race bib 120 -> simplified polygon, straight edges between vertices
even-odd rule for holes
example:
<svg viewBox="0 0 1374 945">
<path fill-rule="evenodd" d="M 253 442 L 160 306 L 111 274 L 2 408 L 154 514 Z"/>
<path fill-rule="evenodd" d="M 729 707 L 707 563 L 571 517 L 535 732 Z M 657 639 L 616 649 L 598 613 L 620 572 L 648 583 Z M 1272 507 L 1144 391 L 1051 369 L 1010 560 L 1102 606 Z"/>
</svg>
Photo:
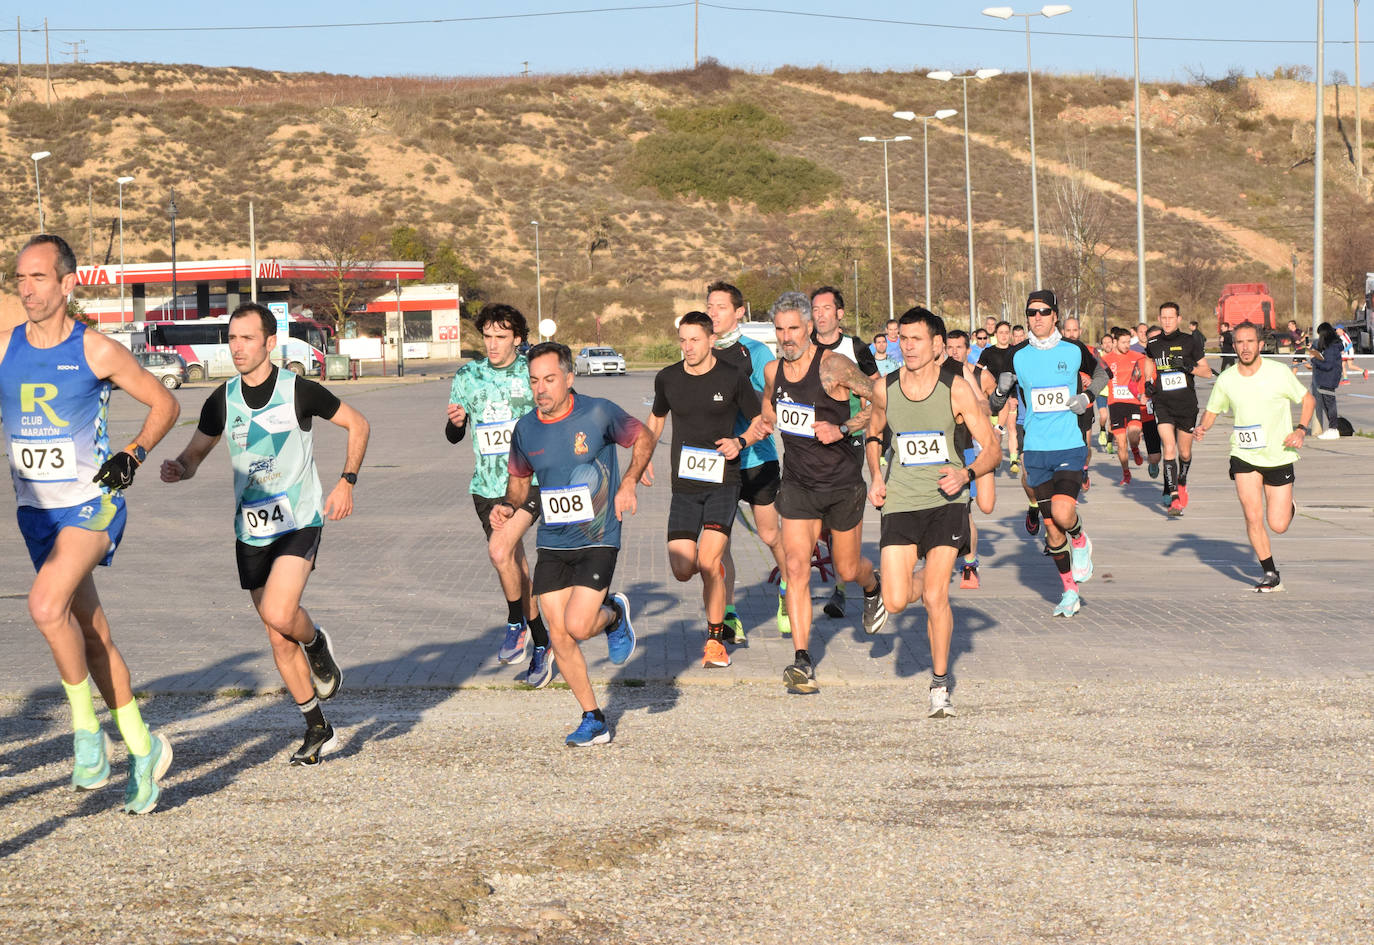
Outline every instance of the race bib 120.
<svg viewBox="0 0 1374 945">
<path fill-rule="evenodd" d="M 10 458 L 19 478 L 26 481 L 55 483 L 75 481 L 77 477 L 74 443 L 71 438 L 41 439 L 15 437 L 10 440 L 9 447 Z"/>
<path fill-rule="evenodd" d="M 479 454 L 483 456 L 505 455 L 509 453 L 511 437 L 516 423 L 515 418 L 504 422 L 480 423 L 475 426 L 474 433 Z"/>
<path fill-rule="evenodd" d="M 681 448 L 678 470 L 678 478 L 710 483 L 723 483 L 725 461 L 724 456 L 714 450 L 685 446 Z"/>
<path fill-rule="evenodd" d="M 780 401 L 776 406 L 777 426 L 780 431 L 791 435 L 809 438 L 814 438 L 815 409 L 814 405 L 797 403 L 790 401 Z"/>
<path fill-rule="evenodd" d="M 594 516 L 590 486 L 584 484 L 560 488 L 541 488 L 540 496 L 543 516 L 546 523 L 554 525 L 577 524 L 591 521 Z"/>
<path fill-rule="evenodd" d="M 896 441 L 897 455 L 902 466 L 916 466 L 948 463 L 949 459 L 946 438 L 943 431 L 911 431 L 898 434 Z"/>
</svg>

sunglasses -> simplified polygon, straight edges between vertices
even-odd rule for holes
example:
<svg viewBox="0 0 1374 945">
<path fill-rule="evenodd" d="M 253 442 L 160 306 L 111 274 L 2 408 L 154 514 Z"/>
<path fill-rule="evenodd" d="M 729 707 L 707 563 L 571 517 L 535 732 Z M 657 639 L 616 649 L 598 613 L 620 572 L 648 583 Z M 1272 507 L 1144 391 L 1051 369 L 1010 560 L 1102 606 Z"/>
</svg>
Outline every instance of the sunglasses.
<svg viewBox="0 0 1374 945">
<path fill-rule="evenodd" d="M 1026 317 L 1030 317 L 1053 314 L 1054 309 L 1046 308 L 1038 308 L 1028 307 L 1025 310 Z"/>
</svg>

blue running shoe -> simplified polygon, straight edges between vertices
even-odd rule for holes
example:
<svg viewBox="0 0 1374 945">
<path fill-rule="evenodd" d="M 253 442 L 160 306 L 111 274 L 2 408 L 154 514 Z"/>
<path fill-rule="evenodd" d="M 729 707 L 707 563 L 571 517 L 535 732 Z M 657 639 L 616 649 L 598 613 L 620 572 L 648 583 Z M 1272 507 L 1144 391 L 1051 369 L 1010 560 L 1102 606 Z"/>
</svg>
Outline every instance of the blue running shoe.
<svg viewBox="0 0 1374 945">
<path fill-rule="evenodd" d="M 549 648 L 537 646 L 533 648 L 533 653 L 528 671 L 523 677 L 522 682 L 534 689 L 542 689 L 549 684 L 555 673 L 555 655 Z"/>
<path fill-rule="evenodd" d="M 518 663 L 523 663 L 526 658 L 528 650 L 529 638 L 527 627 L 523 622 L 508 624 L 502 646 L 498 654 L 498 661 L 503 664 Z"/>
<path fill-rule="evenodd" d="M 91 732 L 77 729 L 74 734 L 74 748 L 75 762 L 72 778 L 73 789 L 83 791 L 95 790 L 103 786 L 108 782 L 110 775 L 109 755 L 113 752 L 111 739 L 101 729 Z"/>
<path fill-rule="evenodd" d="M 1071 548 L 1071 574 L 1075 582 L 1080 584 L 1089 580 L 1093 576 L 1092 549 L 1091 540 L 1084 534 L 1084 544 L 1082 548 L 1075 547 Z"/>
<path fill-rule="evenodd" d="M 568 735 L 565 741 L 566 745 L 573 747 L 585 747 L 598 744 L 605 744 L 611 742 L 611 734 L 606 723 L 596 719 L 592 712 L 587 712 L 582 715 L 581 723 L 575 731 Z"/>
<path fill-rule="evenodd" d="M 126 787 L 124 810 L 132 814 L 145 814 L 154 810 L 160 797 L 161 789 L 157 782 L 168 771 L 173 755 L 171 745 L 164 734 L 153 734 L 150 751 L 144 756 L 131 755 L 131 769 L 128 783 Z"/>
<path fill-rule="evenodd" d="M 629 603 L 624 594 L 617 592 L 610 596 L 619 605 L 621 617 L 615 627 L 607 629 L 606 634 L 609 660 L 616 665 L 622 665 L 630 659 L 636 647 L 636 636 L 631 622 Z"/>
<path fill-rule="evenodd" d="M 1070 618 L 1080 610 L 1081 600 L 1076 591 L 1069 590 L 1065 590 L 1060 602 L 1053 611 L 1053 616 Z"/>
</svg>

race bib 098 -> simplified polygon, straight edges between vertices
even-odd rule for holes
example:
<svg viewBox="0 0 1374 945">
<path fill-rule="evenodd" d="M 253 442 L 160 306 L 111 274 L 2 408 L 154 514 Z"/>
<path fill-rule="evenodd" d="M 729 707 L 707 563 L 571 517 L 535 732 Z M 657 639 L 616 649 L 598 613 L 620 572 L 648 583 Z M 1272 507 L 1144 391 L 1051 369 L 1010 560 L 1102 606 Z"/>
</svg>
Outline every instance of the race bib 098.
<svg viewBox="0 0 1374 945">
<path fill-rule="evenodd" d="M 1072 396 L 1067 385 L 1062 386 L 1033 388 L 1031 394 L 1031 410 L 1036 413 L 1062 412 L 1069 410 L 1068 403 Z"/>
</svg>

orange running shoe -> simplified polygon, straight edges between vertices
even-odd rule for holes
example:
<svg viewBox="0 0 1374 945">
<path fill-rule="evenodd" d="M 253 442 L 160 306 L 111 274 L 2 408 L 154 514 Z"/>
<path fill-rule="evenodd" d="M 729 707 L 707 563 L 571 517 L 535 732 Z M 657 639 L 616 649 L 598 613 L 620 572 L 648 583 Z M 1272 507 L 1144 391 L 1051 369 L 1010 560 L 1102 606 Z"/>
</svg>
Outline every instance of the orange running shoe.
<svg viewBox="0 0 1374 945">
<path fill-rule="evenodd" d="M 731 662 L 730 658 L 721 640 L 712 637 L 707 639 L 705 646 L 702 667 L 714 667 L 721 668 L 728 667 Z"/>
<path fill-rule="evenodd" d="M 962 569 L 962 575 L 960 585 L 961 589 L 978 589 L 980 586 L 980 581 L 977 569 L 977 565 L 965 564 Z"/>
<path fill-rule="evenodd" d="M 1177 493 L 1178 499 L 1182 508 L 1186 508 L 1189 500 L 1187 486 L 1183 484 L 1179 484 Z"/>
<path fill-rule="evenodd" d="M 1122 468 L 1122 477 L 1117 484 L 1120 486 L 1124 486 L 1128 484 L 1132 481 L 1132 476 L 1130 470 L 1127 468 Z"/>
</svg>

